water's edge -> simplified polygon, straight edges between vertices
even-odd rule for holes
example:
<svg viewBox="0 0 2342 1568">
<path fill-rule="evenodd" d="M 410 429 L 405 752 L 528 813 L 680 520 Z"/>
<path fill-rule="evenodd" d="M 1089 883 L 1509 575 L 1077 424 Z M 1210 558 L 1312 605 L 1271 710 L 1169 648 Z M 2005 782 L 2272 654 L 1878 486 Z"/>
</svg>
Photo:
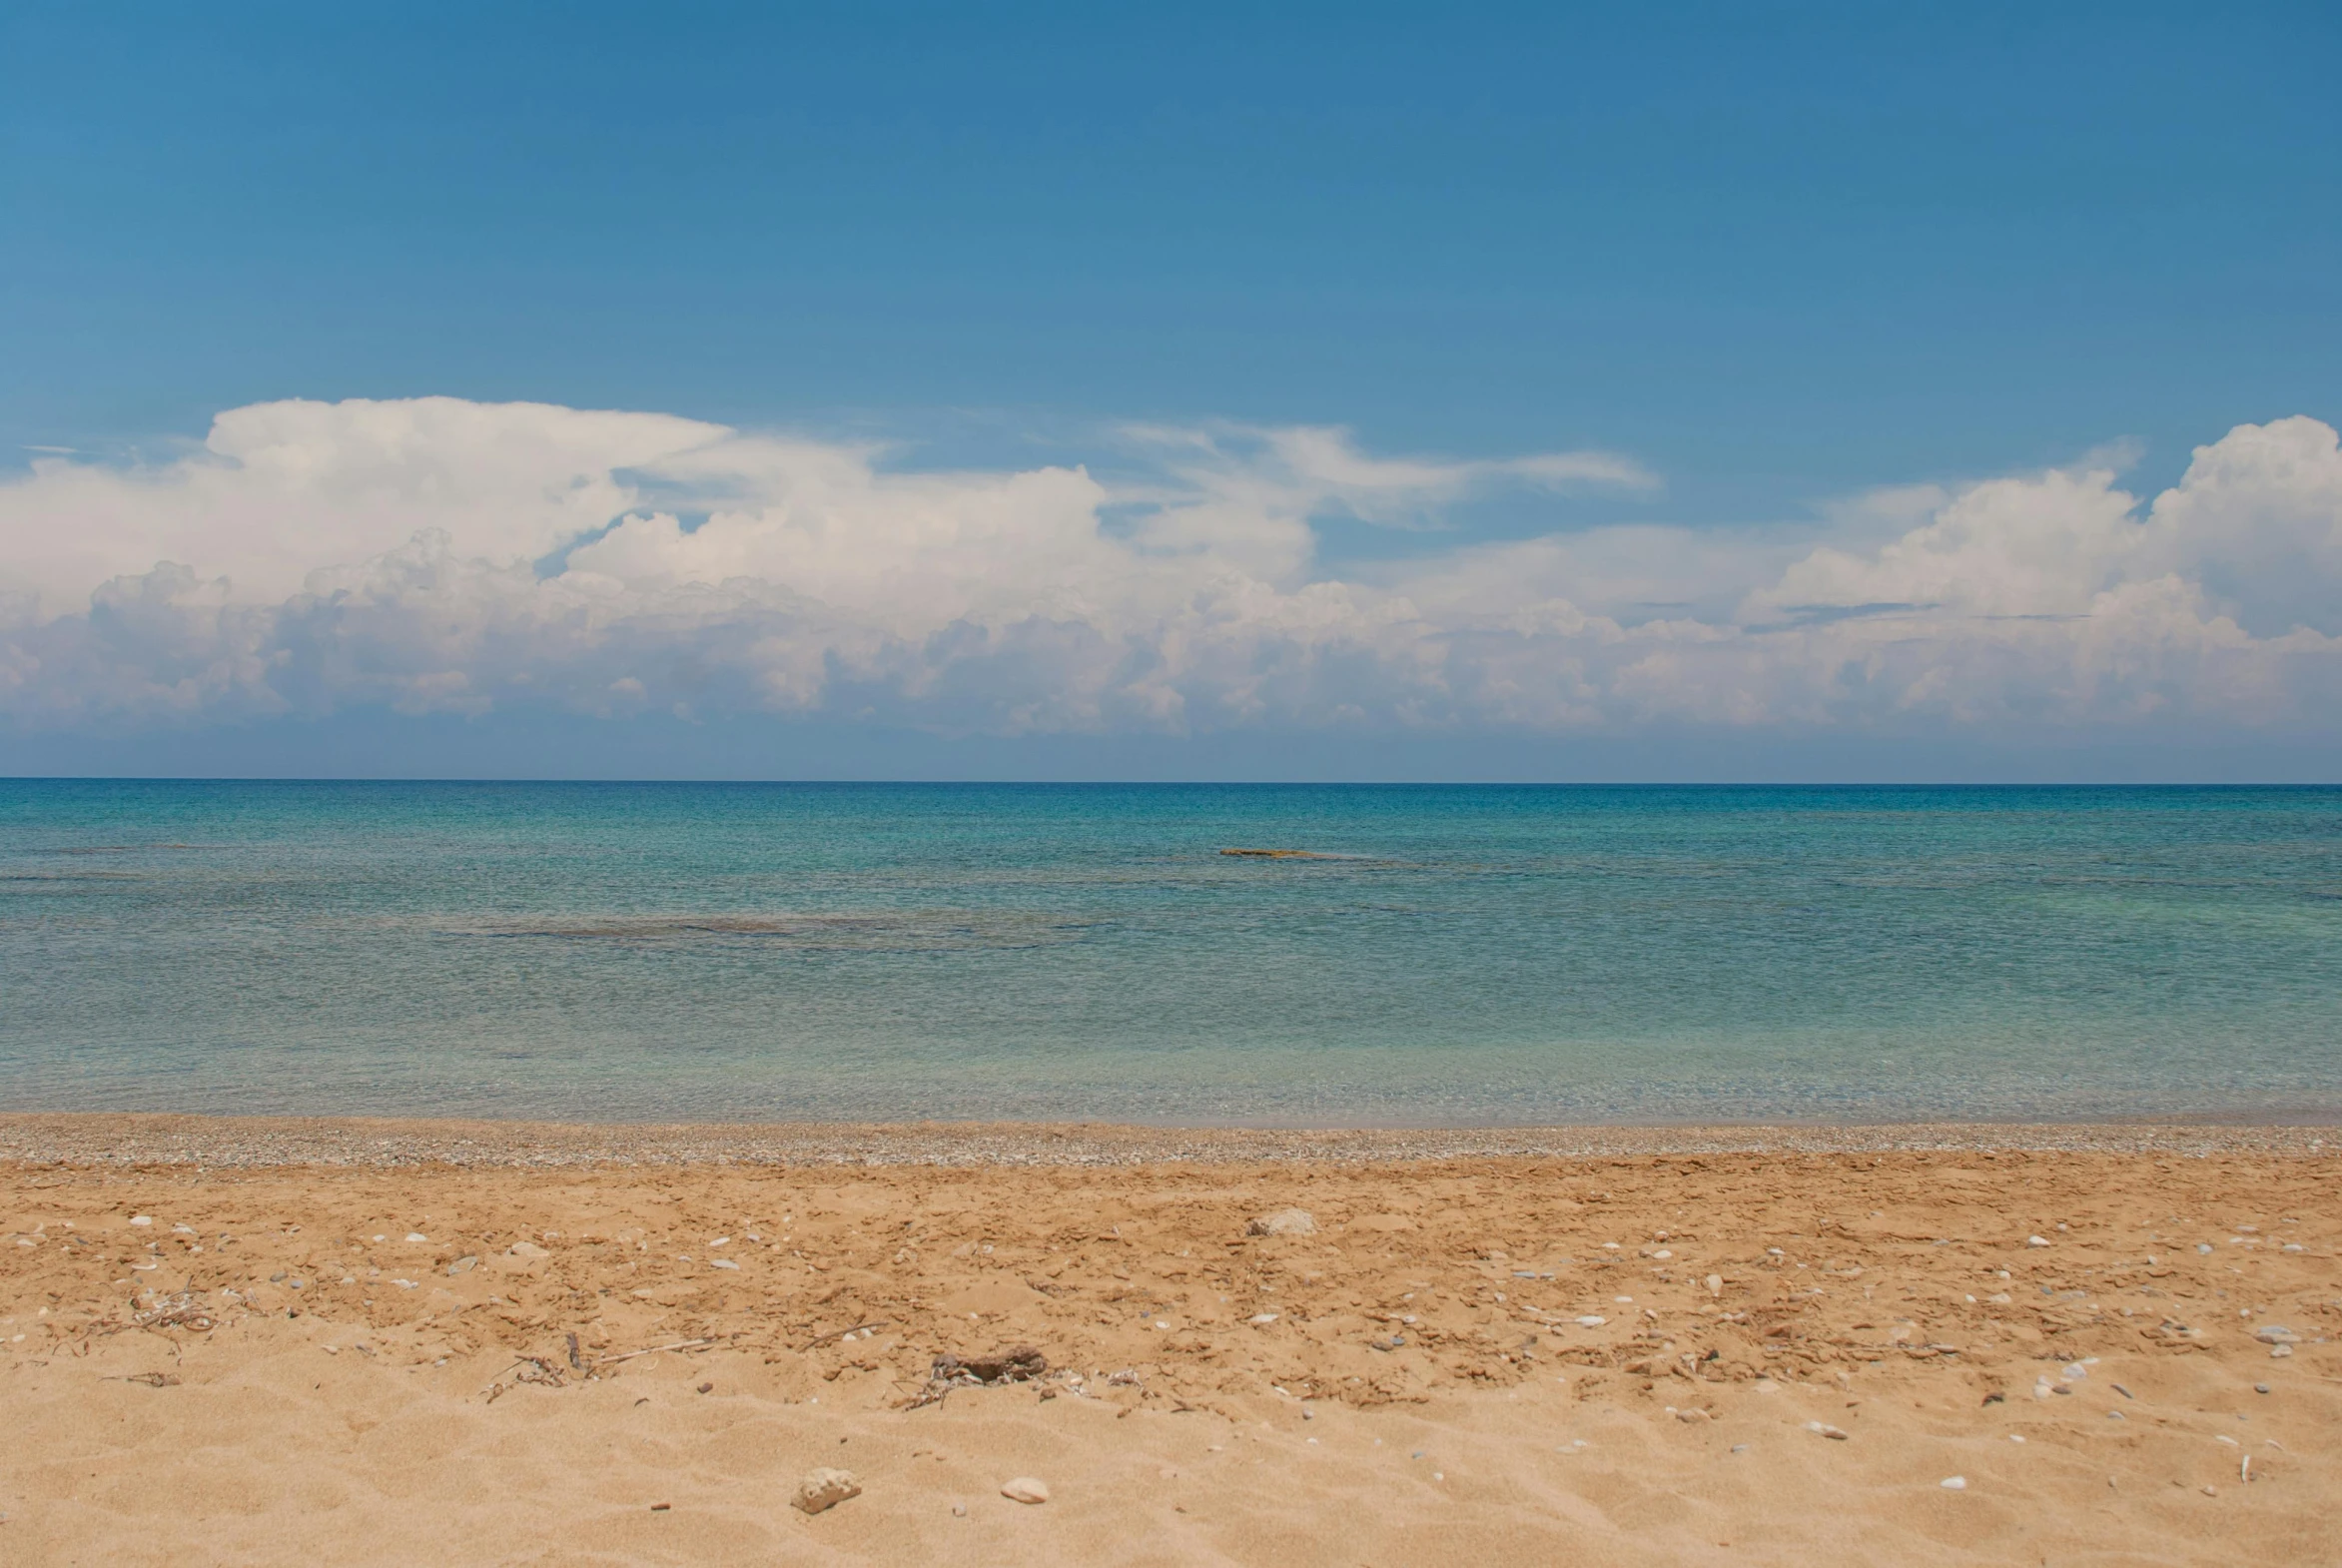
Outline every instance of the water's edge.
<svg viewBox="0 0 2342 1568">
<path fill-rule="evenodd" d="M 0 1162 L 28 1167 L 383 1168 L 439 1165 L 488 1169 L 668 1165 L 758 1166 L 839 1165 L 971 1167 L 1065 1167 L 1312 1162 L 1371 1163 L 1900 1154 L 2342 1158 L 2342 1126 L 2111 1124 L 1943 1124 L 1367 1130 L 1173 1129 L 1105 1124 L 913 1124 L 595 1125 L 446 1120 L 212 1117 L 86 1113 L 0 1113 Z"/>
</svg>

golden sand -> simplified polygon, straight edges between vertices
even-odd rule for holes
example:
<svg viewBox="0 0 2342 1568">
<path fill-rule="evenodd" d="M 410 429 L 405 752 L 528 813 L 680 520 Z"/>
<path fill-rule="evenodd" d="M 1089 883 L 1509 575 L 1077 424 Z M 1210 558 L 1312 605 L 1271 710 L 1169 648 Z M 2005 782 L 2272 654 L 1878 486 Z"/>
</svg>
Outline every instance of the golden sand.
<svg viewBox="0 0 2342 1568">
<path fill-rule="evenodd" d="M 2314 1129 L 1592 1130 L 1321 1135 L 1097 1129 L 614 1129 L 16 1116 L 0 1120 L 1 1563 L 2332 1563 L 2342 1491 L 2342 1144 Z M 850 1471 L 861 1492 L 812 1516 L 789 1506 L 804 1476 L 824 1466 Z M 1025 1381 L 972 1382 L 1027 1346 L 1045 1366 Z M 1306 1233 L 1254 1234 L 1252 1221 L 1296 1208 Z M 1046 1503 L 1001 1495 L 1019 1477 L 1046 1483 Z"/>
</svg>

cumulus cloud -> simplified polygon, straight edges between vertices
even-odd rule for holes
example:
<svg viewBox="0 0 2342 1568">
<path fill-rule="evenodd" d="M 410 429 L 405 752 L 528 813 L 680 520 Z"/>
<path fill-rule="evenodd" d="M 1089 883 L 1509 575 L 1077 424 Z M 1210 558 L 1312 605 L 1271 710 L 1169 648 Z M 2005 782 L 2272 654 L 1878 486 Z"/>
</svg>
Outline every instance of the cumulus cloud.
<svg viewBox="0 0 2342 1568">
<path fill-rule="evenodd" d="M 261 404 L 222 413 L 204 443 L 159 463 L 121 467 L 46 453 L 0 495 L 0 716 L 46 728 L 209 723 L 369 706 L 482 716 L 533 704 L 598 715 L 796 713 L 965 732 L 1181 732 L 1282 725 L 1401 731 L 1613 732 L 1650 724 L 1870 728 L 2218 722 L 2326 734 L 2342 691 L 2342 458 L 2333 429 L 2306 417 L 2238 427 L 2198 452 L 2178 484 L 2142 503 L 2106 464 L 1851 498 L 1801 528 L 1686 529 L 1637 523 L 1421 553 L 1334 573 L 1318 559 L 1319 529 L 1336 515 L 1387 529 L 1439 529 L 1458 502 L 1500 488 L 1651 491 L 1656 481 L 1631 459 L 1591 451 L 1460 462 L 1370 454 L 1337 428 L 1137 428 L 1122 432 L 1137 476 L 1106 480 L 1081 467 L 915 473 L 868 446 L 750 433 L 669 415 L 430 399 Z"/>
</svg>

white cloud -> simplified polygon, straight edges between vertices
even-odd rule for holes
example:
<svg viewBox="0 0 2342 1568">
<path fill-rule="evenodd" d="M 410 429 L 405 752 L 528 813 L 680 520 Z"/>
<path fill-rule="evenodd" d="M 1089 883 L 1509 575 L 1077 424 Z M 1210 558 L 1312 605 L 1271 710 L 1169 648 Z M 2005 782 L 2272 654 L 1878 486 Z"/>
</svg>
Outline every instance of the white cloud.
<svg viewBox="0 0 2342 1568">
<path fill-rule="evenodd" d="M 578 410 L 541 404 L 480 404 L 443 396 L 394 401 L 287 401 L 246 406 L 219 414 L 203 446 L 165 464 L 124 469 L 48 458 L 34 462 L 31 479 L 0 489 L 0 536 L 7 540 L 6 580 L 37 590 L 50 609 L 76 609 L 99 582 L 171 560 L 229 580 L 240 600 L 283 599 L 317 567 L 359 561 L 401 543 L 420 527 L 439 527 L 488 558 L 529 557 L 606 520 L 634 499 L 619 471 L 679 455 L 729 433 L 719 426 L 662 415 Z"/>
<path fill-rule="evenodd" d="M 1316 524 L 1336 513 L 1392 528 L 1436 527 L 1453 504 L 1495 486 L 1652 488 L 1632 461 L 1596 452 L 1465 462 L 1371 456 L 1338 429 L 1234 427 L 1126 432 L 1154 476 L 1113 485 L 1078 467 L 943 473 L 890 472 L 874 448 L 752 434 L 671 416 L 436 399 L 264 404 L 223 413 L 203 446 L 167 463 L 125 468 L 44 456 L 0 495 L 0 716 L 46 727 L 210 722 L 361 706 L 480 715 L 538 703 L 591 714 L 803 712 L 963 731 L 1192 732 L 1240 725 L 1565 732 L 1670 724 L 1866 728 L 2221 722 L 2330 736 L 2342 693 L 2342 459 L 2333 429 L 2305 417 L 2239 427 L 2199 451 L 2180 483 L 2143 505 L 2101 464 L 1943 489 L 1886 490 L 1829 507 L 1809 529 L 1616 526 L 1408 557 L 1333 576 L 1315 559 Z"/>
</svg>

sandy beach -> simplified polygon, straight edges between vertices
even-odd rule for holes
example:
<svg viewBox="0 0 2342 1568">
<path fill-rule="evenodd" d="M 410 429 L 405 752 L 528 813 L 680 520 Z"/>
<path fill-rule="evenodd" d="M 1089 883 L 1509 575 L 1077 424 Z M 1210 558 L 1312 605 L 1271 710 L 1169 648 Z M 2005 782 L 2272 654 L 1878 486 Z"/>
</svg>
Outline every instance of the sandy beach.
<svg viewBox="0 0 2342 1568">
<path fill-rule="evenodd" d="M 19 1115 L 0 1119 L 0 1389 L 14 1432 L 0 1459 L 0 1563 L 2330 1563 L 2342 1456 L 2342 1135 L 2301 1128 L 1577 1129 L 1320 1134 L 1096 1128 L 600 1128 Z M 818 1468 L 848 1470 L 860 1493 L 816 1514 L 790 1504 Z M 1020 1477 L 1046 1483 L 1043 1503 L 1002 1495 Z"/>
</svg>

